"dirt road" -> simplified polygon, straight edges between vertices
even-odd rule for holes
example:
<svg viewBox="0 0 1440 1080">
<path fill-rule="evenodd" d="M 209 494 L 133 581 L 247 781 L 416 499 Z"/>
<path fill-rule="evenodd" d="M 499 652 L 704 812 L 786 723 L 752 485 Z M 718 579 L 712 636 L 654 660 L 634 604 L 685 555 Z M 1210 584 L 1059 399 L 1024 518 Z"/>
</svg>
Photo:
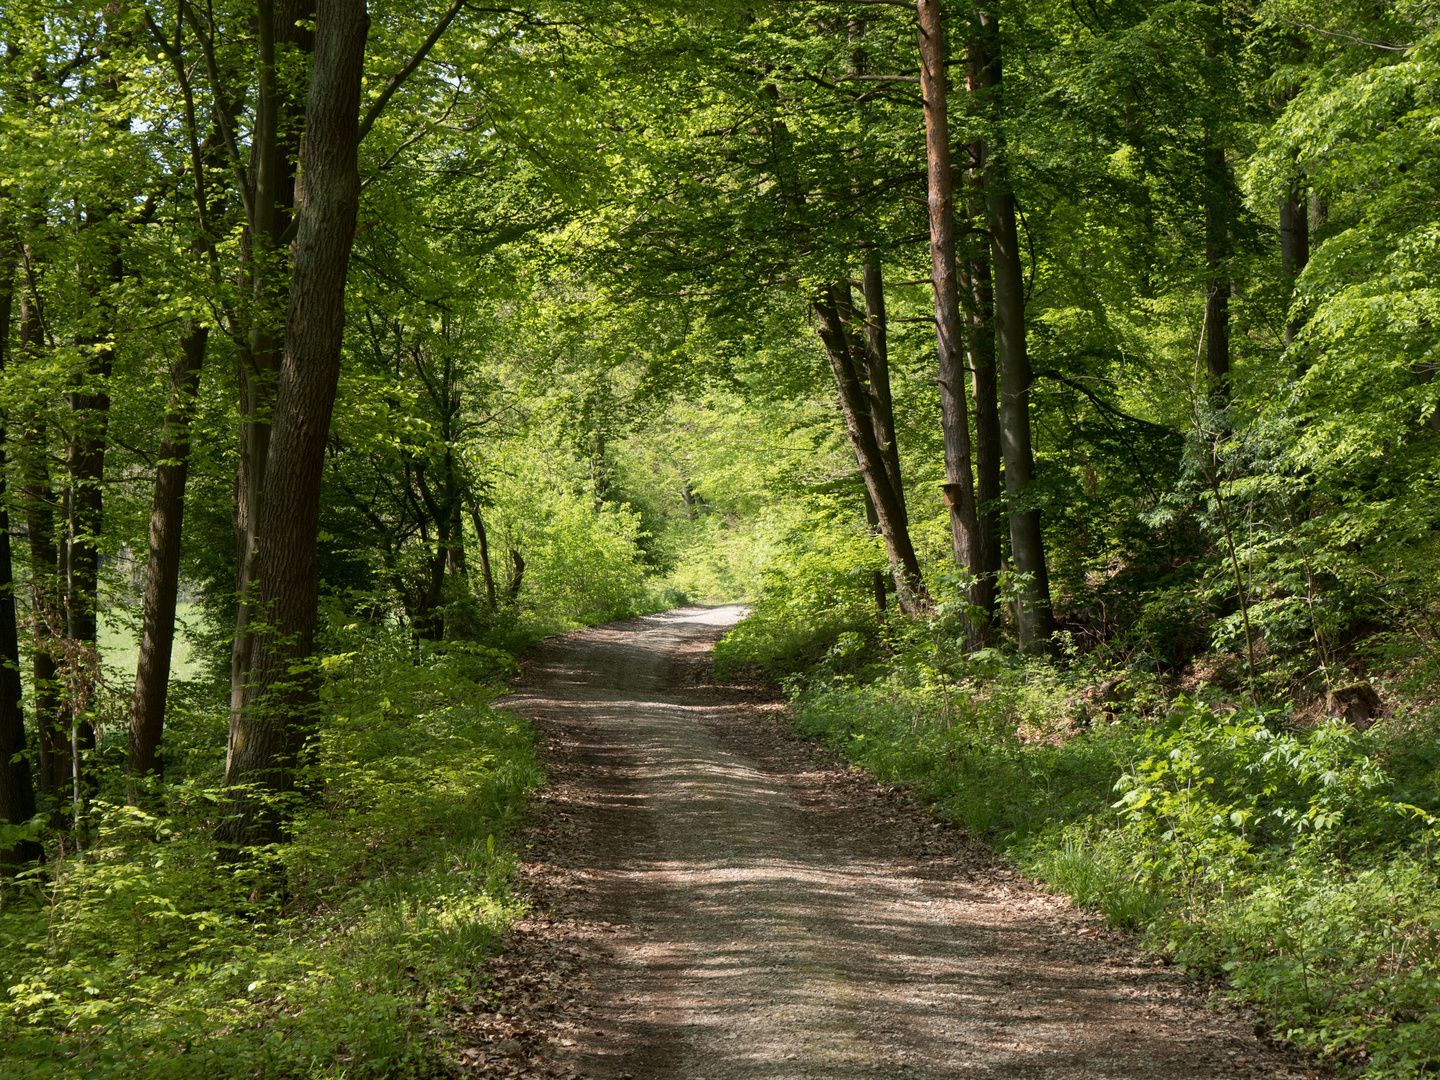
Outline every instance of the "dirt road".
<svg viewBox="0 0 1440 1080">
<path fill-rule="evenodd" d="M 504 704 L 534 720 L 545 737 L 551 780 L 538 818 L 528 873 L 542 904 L 585 938 L 582 992 L 555 1006 L 546 1058 L 560 1074 L 641 1080 L 1013 1077 L 1212 1077 L 1305 1075 L 1305 1068 L 1257 1036 L 1248 1017 L 1206 1008 L 1185 976 L 1140 953 L 1134 939 L 1105 932 L 1007 870 L 985 848 L 932 821 L 921 809 L 784 735 L 774 711 L 747 695 L 708 684 L 708 650 L 743 610 L 686 608 L 555 638 L 532 658 L 518 692 Z"/>
</svg>

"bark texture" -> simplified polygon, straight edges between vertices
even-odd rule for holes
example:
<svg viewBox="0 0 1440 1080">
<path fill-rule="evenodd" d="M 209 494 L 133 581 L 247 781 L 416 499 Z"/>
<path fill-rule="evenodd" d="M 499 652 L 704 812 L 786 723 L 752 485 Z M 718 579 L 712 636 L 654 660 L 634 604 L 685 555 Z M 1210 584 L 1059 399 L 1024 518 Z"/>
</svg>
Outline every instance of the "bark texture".
<svg viewBox="0 0 1440 1080">
<path fill-rule="evenodd" d="M 128 738 L 128 771 L 131 778 L 130 800 L 137 799 L 135 780 L 148 774 L 161 775 L 164 766 L 158 750 L 162 739 L 173 650 L 185 494 L 190 450 L 190 425 L 193 419 L 198 385 L 208 343 L 208 329 L 202 325 L 191 325 L 181 337 L 181 352 L 171 369 L 171 390 L 165 419 L 152 505 L 143 604 L 143 625 Z"/>
<path fill-rule="evenodd" d="M 31 667 L 37 741 L 40 759 L 39 784 L 41 792 L 59 800 L 68 790 L 71 775 L 70 740 L 60 723 L 56 657 L 63 629 L 54 516 L 55 501 L 49 471 L 49 443 L 46 425 L 36 413 L 28 411 L 22 415 L 18 452 L 21 481 L 21 499 L 25 514 L 31 588 Z M 27 255 L 27 269 L 20 297 L 19 330 L 20 361 L 24 363 L 36 363 L 45 346 L 39 299 L 32 286 L 39 271 L 32 256 Z"/>
<path fill-rule="evenodd" d="M 940 0 L 918 0 L 919 41 L 927 155 L 928 208 L 941 415 L 946 475 L 945 498 L 949 511 L 956 567 L 968 570 L 975 584 L 984 576 L 971 457 L 972 450 L 965 382 L 964 357 L 965 330 L 962 324 L 956 251 L 953 180 L 948 122 L 947 79 Z M 972 587 L 970 601 L 977 601 Z"/>
<path fill-rule="evenodd" d="M 518 600 L 518 596 L 523 584 L 526 564 L 522 554 L 517 550 L 512 548 L 509 553 L 511 562 L 511 575 L 506 589 L 509 600 L 512 604 Z"/>
<path fill-rule="evenodd" d="M 237 381 L 241 419 L 235 493 L 237 627 L 232 643 L 231 700 L 231 753 L 251 662 L 251 624 L 258 566 L 258 528 L 272 434 L 272 422 L 284 344 L 283 316 L 289 297 L 288 253 L 281 240 L 293 224 L 301 134 L 305 121 L 304 104 L 295 88 L 280 76 L 288 55 L 313 51 L 315 34 L 308 27 L 316 12 L 312 0 L 258 0 L 256 10 L 257 83 L 248 177 L 250 192 L 242 241 L 251 311 L 251 326 L 247 346 L 237 354 Z"/>
<path fill-rule="evenodd" d="M 972 592 L 972 601 L 992 623 L 998 614 L 995 583 L 1001 568 L 1004 522 L 1001 477 L 1002 454 L 998 400 L 998 378 L 995 348 L 994 303 L 984 189 L 987 148 L 983 138 L 969 143 L 967 206 L 969 220 L 977 225 L 977 234 L 967 246 L 968 262 L 962 269 L 962 299 L 968 299 L 966 351 L 968 355 L 975 414 L 975 492 L 980 564 L 984 571 Z M 984 59 L 973 38 L 967 44 L 967 93 L 970 111 L 978 114 L 983 106 L 978 94 Z M 990 625 L 980 628 L 988 642 Z"/>
<path fill-rule="evenodd" d="M 872 424 L 894 495 L 903 512 L 906 504 L 895 426 L 888 362 L 888 336 L 885 309 L 882 268 L 877 254 L 873 250 L 868 253 L 864 266 L 862 291 L 865 307 L 865 330 L 863 352 L 866 368 L 866 379 Z"/>
<path fill-rule="evenodd" d="M 813 301 L 817 317 L 817 330 L 829 359 L 848 435 L 856 454 L 867 490 L 875 506 L 888 557 L 896 576 L 899 604 L 906 613 L 914 613 L 925 597 L 921 574 L 910 537 L 903 507 L 892 489 L 869 410 L 868 394 L 857 372 L 850 332 L 840 312 L 850 306 L 847 283 L 835 283 L 820 292 Z"/>
<path fill-rule="evenodd" d="M 312 715 L 316 692 L 312 659 L 317 613 L 316 546 L 324 454 L 337 386 L 345 316 L 344 291 L 359 202 L 358 148 L 360 90 L 369 20 L 363 0 L 322 0 L 317 6 L 314 54 L 302 154 L 303 183 L 296 198 L 298 221 L 285 340 L 257 534 L 260 623 L 252 623 L 250 670 L 241 711 L 235 722 L 226 783 L 235 789 L 220 836 L 229 845 L 276 841 L 283 836 L 283 800 L 294 788 L 296 762 Z"/>
<path fill-rule="evenodd" d="M 999 412 L 1013 567 L 1026 578 L 1019 604 L 1019 635 L 1022 652 L 1041 653 L 1050 650 L 1054 626 L 1039 509 L 1025 506 L 1034 471 L 1028 396 L 1031 378 L 1026 339 L 1025 310 L 1026 298 L 1017 230 L 1015 201 L 1001 145 L 990 147 L 985 176 L 987 219 L 990 234 L 997 366 L 999 370 L 1000 407 Z M 1003 85 L 997 21 L 993 15 L 977 7 L 977 49 L 983 54 L 978 65 L 979 90 L 992 114 L 999 109 Z"/>
<path fill-rule="evenodd" d="M 1229 300 L 1231 289 L 1228 269 L 1229 253 L 1229 211 L 1225 155 L 1222 147 L 1210 146 L 1206 152 L 1209 193 L 1206 209 L 1206 252 L 1205 360 L 1213 397 L 1217 404 L 1228 401 L 1230 377 L 1230 339 Z"/>
<path fill-rule="evenodd" d="M 63 591 L 64 643 L 57 669 L 63 686 L 61 706 L 68 715 L 71 799 L 75 827 L 80 837 L 84 810 L 96 786 L 85 765 L 97 742 L 92 713 L 99 663 L 96 641 L 98 631 L 99 539 L 103 525 L 104 497 L 103 484 L 111 401 L 108 390 L 114 362 L 117 317 L 112 290 L 124 280 L 117 229 L 121 227 L 123 207 L 109 202 L 86 214 L 85 229 L 94 233 L 95 241 L 89 256 L 99 265 L 82 268 L 81 276 L 91 304 L 88 332 L 77 340 L 86 358 L 68 396 L 69 414 L 65 466 L 64 528 L 58 553 Z"/>
<path fill-rule="evenodd" d="M 477 536 L 481 571 L 485 589 L 488 609 L 494 611 L 497 605 L 496 588 L 489 553 L 488 537 L 478 502 L 472 501 L 468 507 Z"/>
<path fill-rule="evenodd" d="M 19 824 L 29 821 L 38 810 L 30 762 L 27 755 L 19 660 L 19 652 L 9 518 L 5 488 L 5 459 L 6 425 L 0 417 L 0 822 Z M 0 217 L 0 373 L 6 368 L 19 248 L 10 224 Z M 0 849 L 0 871 L 36 859 L 40 853 L 40 844 L 28 840 Z"/>
</svg>

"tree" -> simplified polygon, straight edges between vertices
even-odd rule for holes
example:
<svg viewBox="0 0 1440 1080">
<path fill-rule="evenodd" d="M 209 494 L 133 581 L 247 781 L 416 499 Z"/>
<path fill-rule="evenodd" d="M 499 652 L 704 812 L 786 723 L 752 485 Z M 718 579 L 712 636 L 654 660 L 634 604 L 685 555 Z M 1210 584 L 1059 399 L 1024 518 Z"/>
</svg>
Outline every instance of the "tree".
<svg viewBox="0 0 1440 1080">
<path fill-rule="evenodd" d="M 1054 625 L 1039 508 L 1028 504 L 1034 468 L 1029 400 L 1031 373 L 1026 341 L 1026 301 L 1015 209 L 1015 199 L 1003 143 L 997 131 L 986 151 L 984 187 L 990 236 L 996 349 L 1000 396 L 999 422 L 1003 452 L 1005 485 L 1009 506 L 1011 550 L 1015 571 L 1024 577 L 1020 606 L 1019 638 L 1023 651 L 1034 653 L 1049 651 Z M 976 4 L 974 88 L 994 120 L 1004 104 L 998 19 L 984 7 Z"/>
<path fill-rule="evenodd" d="M 25 733 L 10 528 L 3 474 L 0 470 L 0 822 L 21 826 L 35 816 L 37 808 Z M 6 193 L 0 190 L 0 374 L 8 361 L 9 341 L 16 277 L 20 269 L 20 249 Z M 33 860 L 39 855 L 39 844 L 30 839 L 0 850 L 0 870 Z M 4 471 L 6 430 L 4 421 L 0 418 L 0 469 Z"/>
<path fill-rule="evenodd" d="M 948 86 L 939 0 L 917 0 L 928 171 L 928 202 L 940 397 L 946 476 L 946 502 L 949 508 L 956 566 L 971 572 L 970 600 L 978 606 L 985 600 L 981 582 L 987 574 L 977 515 L 963 357 L 966 336 L 962 325 L 955 234 L 955 220 L 947 98 Z M 971 633 L 977 642 L 983 639 L 985 630 L 976 626 Z"/>
<path fill-rule="evenodd" d="M 262 627 L 253 632 L 251 664 L 242 711 L 233 731 L 226 779 L 229 786 L 248 785 L 222 829 L 222 837 L 233 846 L 281 839 L 283 821 L 266 797 L 283 797 L 293 788 L 294 772 L 313 709 L 315 689 L 312 661 L 317 612 L 315 556 L 324 453 L 338 380 L 344 321 L 345 284 L 359 201 L 360 90 L 369 20 L 363 0 L 319 0 L 316 11 L 316 35 L 300 167 L 305 180 L 296 195 L 297 231 L 285 340 L 257 539 Z"/>
<path fill-rule="evenodd" d="M 132 779 L 131 800 L 136 799 L 136 780 L 149 774 L 162 775 L 164 762 L 159 755 L 170 678 L 179 583 L 185 495 L 198 384 L 208 345 L 209 328 L 191 317 L 181 332 L 179 353 L 170 375 L 171 393 L 164 422 L 149 530 L 149 545 L 143 599 L 143 618 L 128 742 L 128 771 Z"/>
</svg>

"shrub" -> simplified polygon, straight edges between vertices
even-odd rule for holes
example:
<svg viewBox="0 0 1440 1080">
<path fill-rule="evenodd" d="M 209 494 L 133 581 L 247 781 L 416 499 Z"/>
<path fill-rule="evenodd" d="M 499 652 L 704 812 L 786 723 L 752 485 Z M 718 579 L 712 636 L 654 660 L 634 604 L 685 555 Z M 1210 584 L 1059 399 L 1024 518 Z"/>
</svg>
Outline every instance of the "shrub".
<svg viewBox="0 0 1440 1080">
<path fill-rule="evenodd" d="M 154 794 L 163 809 L 148 813 L 112 799 L 97 802 L 87 850 L 43 866 L 5 893 L 0 911 L 0 979 L 8 994 L 0 1005 L 0 1029 L 9 1077 L 388 1077 L 435 1075 L 438 1026 L 447 1001 L 476 994 L 475 963 L 517 912 L 508 857 L 496 841 L 540 776 L 525 723 L 489 707 L 491 692 L 470 677 L 495 659 L 475 650 L 436 649 L 416 664 L 403 638 L 355 632 L 348 651 L 326 660 L 325 709 L 304 786 L 314 796 L 299 809 L 292 843 L 235 864 L 220 861 L 211 838 L 219 811 L 217 793 L 196 780 L 176 780 Z"/>
</svg>

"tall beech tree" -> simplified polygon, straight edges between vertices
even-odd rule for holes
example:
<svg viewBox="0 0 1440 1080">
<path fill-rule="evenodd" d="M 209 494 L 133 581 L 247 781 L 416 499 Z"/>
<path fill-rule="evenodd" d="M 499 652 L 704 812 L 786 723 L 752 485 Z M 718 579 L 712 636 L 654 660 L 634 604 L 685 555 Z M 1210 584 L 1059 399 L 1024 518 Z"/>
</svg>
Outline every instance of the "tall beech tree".
<svg viewBox="0 0 1440 1080">
<path fill-rule="evenodd" d="M 55 528 L 55 499 L 50 479 L 48 428 L 38 402 L 26 401 L 19 419 L 20 429 L 17 452 L 29 555 L 31 668 L 41 792 L 57 800 L 69 789 L 72 773 L 70 743 L 62 724 L 56 656 L 63 636 L 63 611 L 58 579 L 59 564 Z M 40 287 L 45 267 L 35 252 L 25 249 L 18 326 L 19 361 L 32 369 L 43 363 L 47 345 L 41 307 Z"/>
<path fill-rule="evenodd" d="M 941 428 L 943 434 L 946 477 L 946 502 L 949 509 L 956 565 L 970 571 L 972 582 L 977 587 L 986 574 L 977 515 L 964 365 L 965 333 L 961 318 L 960 281 L 956 256 L 954 198 L 947 96 L 948 87 L 940 0 L 917 0 L 927 166 L 931 264 L 937 346 Z M 974 627 L 971 632 L 978 643 L 986 638 L 987 627 Z M 983 603 L 984 594 L 972 587 L 970 599 L 977 604 Z"/>
<path fill-rule="evenodd" d="M 1223 147 L 1210 143 L 1205 149 L 1206 182 L 1205 229 L 1205 263 L 1204 356 L 1213 396 L 1219 403 L 1229 398 L 1231 356 L 1230 329 L 1231 318 L 1230 301 L 1232 289 L 1230 270 L 1232 223 L 1229 171 Z"/>
<path fill-rule="evenodd" d="M 891 482 L 870 409 L 869 394 L 860 376 L 851 321 L 847 323 L 841 312 L 853 312 L 849 282 L 835 282 L 818 293 L 813 300 L 819 333 L 832 369 L 848 437 L 855 451 L 867 492 L 874 506 L 890 563 L 894 569 L 901 609 L 913 614 L 926 595 L 922 577 L 906 523 L 904 507 Z M 863 361 L 863 347 L 858 357 Z"/>
<path fill-rule="evenodd" d="M 870 414 L 890 483 L 902 510 L 906 506 L 894 412 L 889 362 L 888 338 L 882 267 L 878 256 L 872 249 L 867 255 L 863 267 L 862 292 L 865 308 L 864 354 Z"/>
<path fill-rule="evenodd" d="M 0 822 L 25 823 L 36 815 L 37 805 L 25 730 L 9 515 L 4 476 L 7 433 L 6 418 L 0 414 Z M 0 189 L 0 375 L 4 372 L 9 359 L 10 332 L 17 278 L 21 268 L 20 245 L 7 193 Z M 41 852 L 36 840 L 26 840 L 0 849 L 0 873 L 36 858 Z"/>
<path fill-rule="evenodd" d="M 293 790 L 295 768 L 315 702 L 313 652 L 317 613 L 316 549 L 320 485 L 339 372 L 345 317 L 345 285 L 359 202 L 360 92 L 369 22 L 364 0 L 320 0 L 316 7 L 315 40 L 300 167 L 304 177 L 296 198 L 297 226 L 285 337 L 257 536 L 261 624 L 252 630 L 251 662 L 243 706 L 234 723 L 225 781 L 238 790 L 220 836 L 231 845 L 278 840 L 283 835 L 283 818 L 273 800 Z"/>
<path fill-rule="evenodd" d="M 971 602 L 992 621 L 996 616 L 996 580 L 1002 565 L 1004 520 L 1001 480 L 1002 447 L 1000 433 L 998 376 L 995 346 L 994 302 L 984 187 L 986 168 L 986 141 L 978 136 L 966 143 L 966 217 L 968 226 L 963 257 L 959 267 L 962 305 L 965 316 L 965 343 L 975 415 L 975 489 L 978 560 L 977 577 L 971 589 Z M 965 61 L 967 122 L 972 123 L 983 117 L 984 106 L 980 94 L 985 61 L 974 26 L 973 10 L 966 29 Z"/>
<path fill-rule="evenodd" d="M 1055 629 L 1039 507 L 1027 506 L 1034 469 L 1030 409 L 1031 372 L 1026 340 L 1026 297 L 1016 217 L 1015 198 L 999 127 L 994 124 L 1004 106 L 1001 46 L 998 17 L 978 3 L 974 31 L 976 55 L 974 88 L 992 122 L 993 141 L 985 149 L 984 189 L 991 250 L 995 335 L 1000 397 L 999 420 L 1009 518 L 1012 564 L 1017 573 L 1025 576 L 1020 598 L 1019 635 L 1022 650 L 1032 653 L 1047 652 Z"/>
<path fill-rule="evenodd" d="M 1308 262 L 1310 245 L 1309 228 L 1310 221 L 1308 192 L 1303 178 L 1293 178 L 1279 200 L 1279 225 L 1280 253 L 1284 288 L 1287 305 L 1293 301 L 1296 280 Z M 1284 333 L 1285 345 L 1291 345 L 1304 325 L 1303 316 L 1293 314 L 1286 319 Z"/>
<path fill-rule="evenodd" d="M 827 325 L 828 312 L 822 313 L 816 329 L 831 361 L 831 369 L 850 441 L 866 487 L 865 496 L 890 559 L 902 610 L 914 615 L 919 600 L 925 595 L 909 531 L 890 384 L 882 272 L 872 253 L 865 263 L 861 285 L 866 307 L 863 317 L 855 309 L 849 281 L 834 282 L 829 290 L 838 332 Z M 884 485 L 888 510 L 882 511 L 871 488 L 872 483 Z M 854 409 L 857 423 L 868 429 L 868 440 L 864 430 L 850 426 L 850 411 Z"/>
<path fill-rule="evenodd" d="M 142 627 L 128 740 L 128 771 L 132 779 L 130 795 L 135 800 L 138 780 L 150 773 L 158 777 L 163 771 L 163 761 L 159 754 L 170 680 L 180 572 L 185 496 L 198 384 L 209 341 L 209 327 L 188 318 L 180 335 L 179 354 L 171 367 L 170 392 L 157 463 L 143 599 Z"/>
<path fill-rule="evenodd" d="M 237 368 L 240 419 L 234 513 L 237 600 L 231 666 L 232 735 L 226 763 L 229 770 L 252 660 L 254 600 L 259 564 L 258 535 L 283 343 L 283 314 L 287 307 L 292 257 L 285 240 L 295 221 L 296 176 L 305 117 L 304 61 L 313 50 L 315 5 L 309 0 L 257 0 L 253 87 L 254 115 L 247 160 L 241 164 L 236 108 L 245 99 L 223 79 L 214 59 L 222 26 L 202 23 L 188 4 L 183 8 L 210 65 L 212 109 L 231 159 L 245 213 L 242 252 L 248 319 Z"/>
</svg>

